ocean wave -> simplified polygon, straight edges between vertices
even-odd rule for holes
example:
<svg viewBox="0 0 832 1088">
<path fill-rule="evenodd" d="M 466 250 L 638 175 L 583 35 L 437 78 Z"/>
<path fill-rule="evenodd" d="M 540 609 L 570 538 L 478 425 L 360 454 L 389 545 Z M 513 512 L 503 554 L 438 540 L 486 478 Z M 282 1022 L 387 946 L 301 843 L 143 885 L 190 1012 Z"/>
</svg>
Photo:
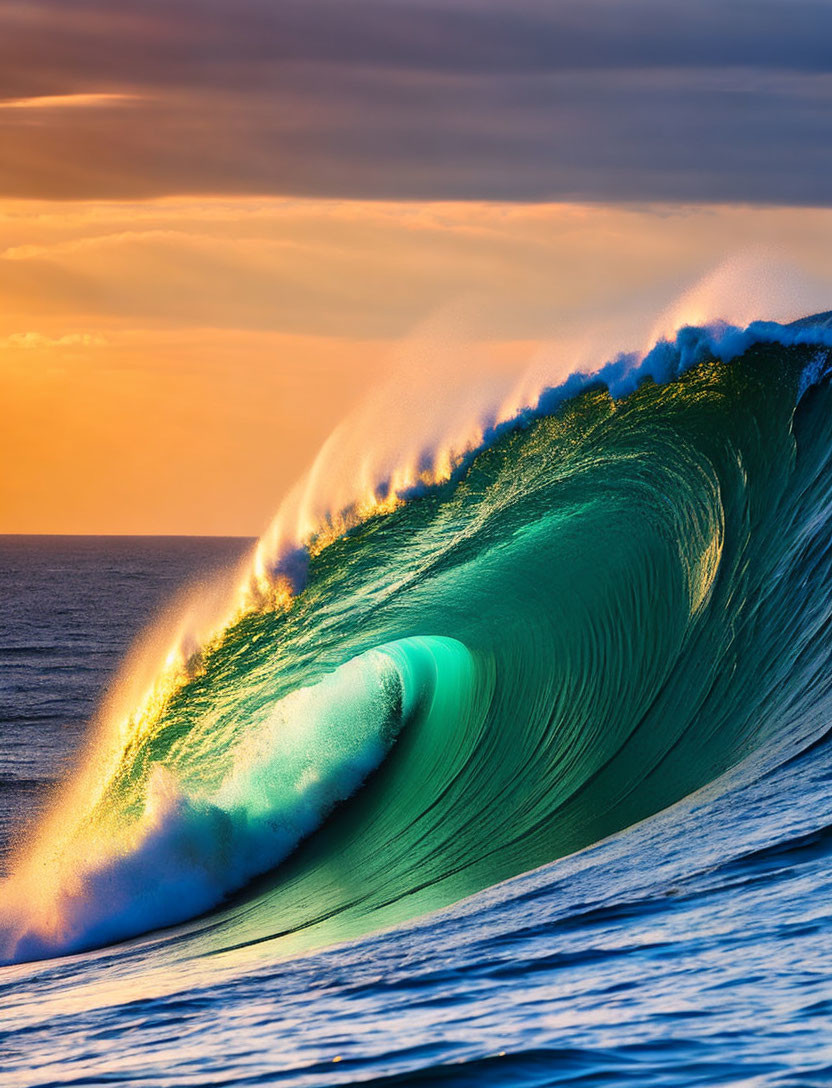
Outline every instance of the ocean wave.
<svg viewBox="0 0 832 1088">
<path fill-rule="evenodd" d="M 302 549 L 303 565 L 279 603 L 245 608 L 189 658 L 188 669 L 153 695 L 85 764 L 99 778 L 86 797 L 76 787 L 49 817 L 5 884 L 0 949 L 8 962 L 92 947 L 195 917 L 225 902 L 210 924 L 216 948 L 292 935 L 303 948 L 397 923 L 581 849 L 664 808 L 741 764 L 786 760 L 818 739 L 828 722 L 832 566 L 828 546 L 832 493 L 828 426 L 832 321 L 822 315 L 793 325 L 687 328 L 644 355 L 624 355 L 592 373 L 575 375 L 511 419 L 485 421 L 479 445 L 456 458 L 445 473 L 379 493 L 377 505 L 331 519 Z M 227 899 L 259 874 L 261 880 L 238 899 Z M 287 576 L 279 563 L 269 573 L 276 583 Z"/>
</svg>

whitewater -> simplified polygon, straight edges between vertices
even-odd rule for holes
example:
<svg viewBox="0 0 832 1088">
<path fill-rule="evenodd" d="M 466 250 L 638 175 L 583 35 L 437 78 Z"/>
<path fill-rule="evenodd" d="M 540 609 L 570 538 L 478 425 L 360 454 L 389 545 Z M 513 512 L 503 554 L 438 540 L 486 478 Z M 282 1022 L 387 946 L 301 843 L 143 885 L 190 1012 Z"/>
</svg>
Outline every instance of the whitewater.
<svg viewBox="0 0 832 1088">
<path fill-rule="evenodd" d="M 11 1084 L 102 1083 L 115 1045 L 119 1083 L 553 1083 L 832 1084 L 829 886 L 832 652 L 831 314 L 785 323 L 686 325 L 645 352 L 624 354 L 479 418 L 449 444 L 362 479 L 358 495 L 318 511 L 300 490 L 234 573 L 195 594 L 138 654 L 154 670 L 115 692 L 99 714 L 75 770 L 13 854 L 0 899 L 0 1081 Z"/>
</svg>

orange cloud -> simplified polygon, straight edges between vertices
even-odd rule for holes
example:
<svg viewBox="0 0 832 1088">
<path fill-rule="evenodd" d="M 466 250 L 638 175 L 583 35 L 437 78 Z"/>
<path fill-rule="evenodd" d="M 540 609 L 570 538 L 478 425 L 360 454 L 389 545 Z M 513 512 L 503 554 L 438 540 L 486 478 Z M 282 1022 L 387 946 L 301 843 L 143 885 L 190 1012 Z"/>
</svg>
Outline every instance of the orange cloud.
<svg viewBox="0 0 832 1088">
<path fill-rule="evenodd" d="M 46 110 L 86 108 L 115 105 L 137 100 L 139 96 L 126 94 L 112 93 L 73 93 L 71 94 L 48 95 L 0 100 L 0 110 Z"/>
</svg>

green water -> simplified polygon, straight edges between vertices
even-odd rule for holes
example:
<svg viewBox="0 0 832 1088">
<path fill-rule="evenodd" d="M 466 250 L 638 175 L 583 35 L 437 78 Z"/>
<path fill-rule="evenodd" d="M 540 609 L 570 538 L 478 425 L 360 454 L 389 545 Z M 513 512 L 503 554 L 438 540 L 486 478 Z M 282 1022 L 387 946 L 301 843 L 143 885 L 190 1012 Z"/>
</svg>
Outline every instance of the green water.
<svg viewBox="0 0 832 1088">
<path fill-rule="evenodd" d="M 217 940 L 238 943 L 285 931 L 317 941 L 387 924 L 431 909 L 576 850 L 656 811 L 718 776 L 782 729 L 784 712 L 800 693 L 781 691 L 812 632 L 804 626 L 796 643 L 786 639 L 792 582 L 789 560 L 805 543 L 811 489 L 822 488 L 813 425 L 820 406 L 802 409 L 800 431 L 794 425 L 797 383 L 805 352 L 756 347 L 737 363 L 706 363 L 666 386 L 648 381 L 618 404 L 603 390 L 591 391 L 482 452 L 458 479 L 360 527 L 312 559 L 307 586 L 287 614 L 252 614 L 230 631 L 206 661 L 204 671 L 173 698 L 150 741 L 128 755 L 106 804 L 136 816 L 154 765 L 167 767 L 187 798 L 208 798 L 245 827 L 228 835 L 229 850 L 247 850 L 242 873 L 272 866 L 269 813 L 289 841 L 325 824 L 213 932 Z M 356 658 L 359 677 L 378 646 L 390 668 L 379 711 L 367 717 L 368 693 L 355 692 L 335 671 Z M 302 819 L 291 820 L 311 773 L 318 789 Z M 275 746 L 275 729 L 291 734 L 282 754 Z"/>
<path fill-rule="evenodd" d="M 90 821 L 140 832 L 137 849 L 91 880 L 71 927 L 91 944 L 193 916 L 238 892 L 198 928 L 205 952 L 278 937 L 287 951 L 350 937 L 411 918 L 591 844 L 675 802 L 755 753 L 798 749 L 817 727 L 805 695 L 817 683 L 829 614 L 821 518 L 829 501 L 828 389 L 821 386 L 799 400 L 797 388 L 811 349 L 757 345 L 729 364 L 709 360 L 664 385 L 648 380 L 617 402 L 605 388 L 590 388 L 554 412 L 504 434 L 447 483 L 361 525 L 311 558 L 307 583 L 287 611 L 251 613 L 224 634 L 202 660 L 197 675 L 173 695 L 149 732 L 126 745 L 118 770 Z M 147 829 L 149 797 L 158 816 Z"/>
</svg>

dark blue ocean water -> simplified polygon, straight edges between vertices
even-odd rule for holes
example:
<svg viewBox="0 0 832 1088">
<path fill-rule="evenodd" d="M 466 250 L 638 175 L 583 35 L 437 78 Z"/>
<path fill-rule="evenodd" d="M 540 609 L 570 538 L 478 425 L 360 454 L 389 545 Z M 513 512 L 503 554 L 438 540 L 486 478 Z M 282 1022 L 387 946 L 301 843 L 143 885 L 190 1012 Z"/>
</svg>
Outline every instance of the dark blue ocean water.
<svg viewBox="0 0 832 1088">
<path fill-rule="evenodd" d="M 6 536 L 0 536 L 0 868 L 15 832 L 35 813 L 70 763 L 98 701 L 132 641 L 183 585 L 240 557 L 250 542 L 238 539 Z"/>
<path fill-rule="evenodd" d="M 825 740 L 785 766 L 742 768 L 656 816 L 580 853 L 487 890 L 455 906 L 397 929 L 312 954 L 274 961 L 260 948 L 215 956 L 179 955 L 177 931 L 59 960 L 0 969 L 0 1085 L 283 1085 L 392 1084 L 832 1086 L 832 748 Z M 240 554 L 241 541 L 5 538 L 0 544 L 0 843 L 37 810 L 83 736 L 83 726 L 127 645 L 175 588 L 192 576 Z"/>
</svg>

